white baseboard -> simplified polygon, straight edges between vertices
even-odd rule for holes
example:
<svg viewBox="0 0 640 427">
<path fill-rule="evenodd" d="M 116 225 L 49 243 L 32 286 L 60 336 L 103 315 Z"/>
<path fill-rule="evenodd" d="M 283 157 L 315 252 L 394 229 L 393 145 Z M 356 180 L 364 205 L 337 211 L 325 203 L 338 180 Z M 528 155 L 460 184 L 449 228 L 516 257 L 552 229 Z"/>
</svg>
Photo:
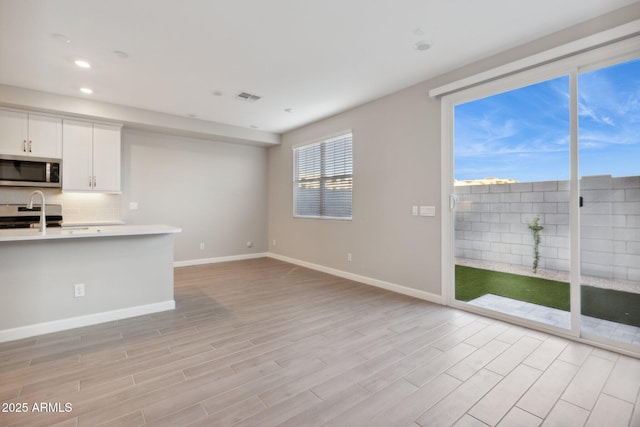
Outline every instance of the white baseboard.
<svg viewBox="0 0 640 427">
<path fill-rule="evenodd" d="M 248 254 L 208 258 L 190 260 L 182 261 L 178 261 L 174 262 L 174 267 L 181 267 L 199 265 L 232 261 L 245 260 L 249 259 L 262 258 L 269 256 L 267 253 L 255 253 L 253 254 Z"/>
<path fill-rule="evenodd" d="M 267 253 L 266 256 L 286 262 L 315 270 L 354 281 L 384 289 L 394 292 L 406 295 L 438 304 L 442 304 L 442 297 L 439 295 L 380 280 L 335 269 L 289 257 L 273 253 Z"/>
<path fill-rule="evenodd" d="M 50 333 L 117 320 L 175 309 L 175 300 L 171 300 L 161 302 L 115 310 L 69 318 L 4 330 L 0 330 L 0 343 Z"/>
</svg>

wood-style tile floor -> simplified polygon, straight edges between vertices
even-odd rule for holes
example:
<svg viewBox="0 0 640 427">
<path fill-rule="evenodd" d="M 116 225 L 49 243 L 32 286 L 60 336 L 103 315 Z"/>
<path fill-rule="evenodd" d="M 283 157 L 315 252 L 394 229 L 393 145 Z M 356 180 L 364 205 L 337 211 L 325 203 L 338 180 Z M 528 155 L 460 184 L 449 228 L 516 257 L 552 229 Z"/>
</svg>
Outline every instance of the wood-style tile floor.
<svg viewBox="0 0 640 427">
<path fill-rule="evenodd" d="M 464 426 L 640 426 L 640 360 L 338 278 L 267 258 L 175 269 L 177 310 L 0 344 L 0 425 L 40 426 L 224 426 Z"/>
</svg>

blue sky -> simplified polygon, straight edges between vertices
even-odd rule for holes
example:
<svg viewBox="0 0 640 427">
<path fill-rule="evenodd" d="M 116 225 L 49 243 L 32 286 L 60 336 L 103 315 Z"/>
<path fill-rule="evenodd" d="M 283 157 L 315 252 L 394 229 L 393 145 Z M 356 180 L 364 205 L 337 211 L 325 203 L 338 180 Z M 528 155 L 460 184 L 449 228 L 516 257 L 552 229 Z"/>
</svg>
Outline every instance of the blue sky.
<svg viewBox="0 0 640 427">
<path fill-rule="evenodd" d="M 456 106 L 455 111 L 455 178 L 459 180 L 492 177 L 516 179 L 521 182 L 569 179 L 569 77 L 564 76 L 555 79 Z M 629 176 L 640 175 L 640 59 L 581 74 L 578 79 L 579 145 L 579 176 L 609 174 L 615 176 Z"/>
</svg>

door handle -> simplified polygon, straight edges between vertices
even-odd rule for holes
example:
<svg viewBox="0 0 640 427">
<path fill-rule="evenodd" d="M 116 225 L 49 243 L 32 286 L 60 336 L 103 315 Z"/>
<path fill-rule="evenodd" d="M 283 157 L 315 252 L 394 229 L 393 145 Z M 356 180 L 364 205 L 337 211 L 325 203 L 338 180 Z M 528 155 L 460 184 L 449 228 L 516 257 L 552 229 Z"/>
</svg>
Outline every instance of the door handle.
<svg viewBox="0 0 640 427">
<path fill-rule="evenodd" d="M 449 203 L 450 211 L 454 211 L 456 207 L 457 201 L 457 196 L 451 193 Z"/>
</svg>

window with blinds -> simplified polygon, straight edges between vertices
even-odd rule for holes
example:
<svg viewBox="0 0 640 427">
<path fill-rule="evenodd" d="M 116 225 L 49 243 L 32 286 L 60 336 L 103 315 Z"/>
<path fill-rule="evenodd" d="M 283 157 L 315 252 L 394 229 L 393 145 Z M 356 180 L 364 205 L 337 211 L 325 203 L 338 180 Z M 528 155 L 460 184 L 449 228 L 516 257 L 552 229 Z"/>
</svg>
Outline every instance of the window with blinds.
<svg viewBox="0 0 640 427">
<path fill-rule="evenodd" d="M 294 217 L 341 219 L 352 219 L 352 133 L 347 133 L 342 135 L 294 148 Z"/>
</svg>

